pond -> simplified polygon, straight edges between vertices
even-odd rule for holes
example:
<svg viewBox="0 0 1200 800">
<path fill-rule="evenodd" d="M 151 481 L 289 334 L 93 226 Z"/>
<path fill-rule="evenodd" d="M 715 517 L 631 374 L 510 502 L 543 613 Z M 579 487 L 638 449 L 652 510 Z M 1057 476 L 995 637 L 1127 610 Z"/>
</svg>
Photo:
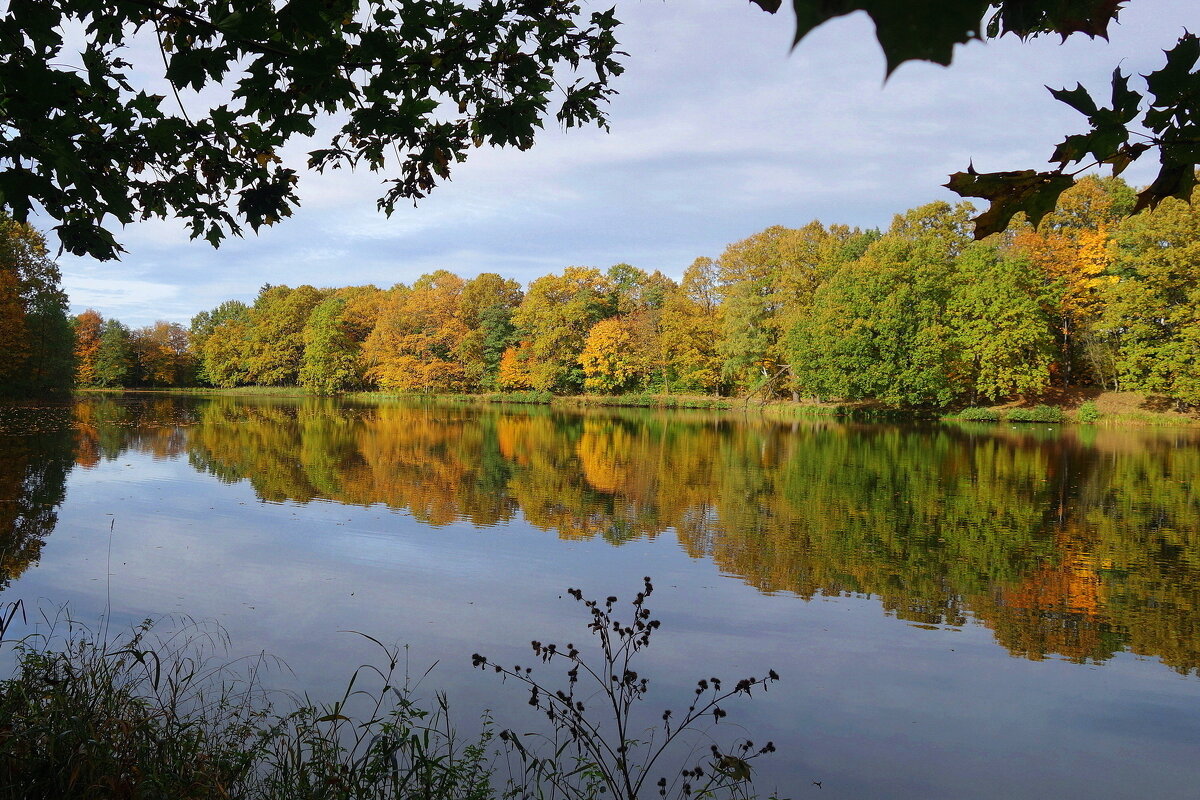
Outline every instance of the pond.
<svg viewBox="0 0 1200 800">
<path fill-rule="evenodd" d="M 236 654 L 266 650 L 289 665 L 266 680 L 333 699 L 356 666 L 373 658 L 374 645 L 349 630 L 408 645 L 409 668 L 428 694 L 445 689 L 465 731 L 488 708 L 501 725 L 531 725 L 522 691 L 470 666 L 475 651 L 509 664 L 530 662 L 529 641 L 586 641 L 587 613 L 565 590 L 631 599 L 646 575 L 656 583 L 651 605 L 662 625 L 639 670 L 651 678 L 648 725 L 669 705 L 685 705 L 698 677 L 780 673 L 770 691 L 729 706 L 728 731 L 775 742 L 779 752 L 755 764 L 758 789 L 796 798 L 1191 797 L 1200 781 L 1200 445 L 1195 431 L 998 425 L 882 425 L 774 421 L 734 413 L 350 402 L 310 399 L 103 395 L 64 405 L 0 405 L 0 599 L 122 625 L 171 613 L 221 622 Z"/>
</svg>

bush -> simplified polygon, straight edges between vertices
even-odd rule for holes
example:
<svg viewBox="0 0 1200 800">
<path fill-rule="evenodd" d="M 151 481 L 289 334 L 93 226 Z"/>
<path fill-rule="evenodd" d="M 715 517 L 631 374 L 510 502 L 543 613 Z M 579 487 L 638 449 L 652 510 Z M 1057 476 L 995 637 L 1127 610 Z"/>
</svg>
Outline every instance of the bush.
<svg viewBox="0 0 1200 800">
<path fill-rule="evenodd" d="M 1076 421 L 1080 423 L 1087 424 L 1095 423 L 1099 420 L 1101 415 L 1095 402 L 1088 400 L 1081 404 L 1076 413 Z"/>
<path fill-rule="evenodd" d="M 949 418 L 953 419 L 967 421 L 998 421 L 1002 418 L 998 409 L 974 407 L 969 407 L 961 410 Z"/>
<path fill-rule="evenodd" d="M 1032 408 L 1016 408 L 1009 410 L 1005 417 L 1008 422 L 1054 423 L 1061 423 L 1065 421 L 1065 416 L 1061 408 L 1044 405 L 1039 405 Z"/>
</svg>

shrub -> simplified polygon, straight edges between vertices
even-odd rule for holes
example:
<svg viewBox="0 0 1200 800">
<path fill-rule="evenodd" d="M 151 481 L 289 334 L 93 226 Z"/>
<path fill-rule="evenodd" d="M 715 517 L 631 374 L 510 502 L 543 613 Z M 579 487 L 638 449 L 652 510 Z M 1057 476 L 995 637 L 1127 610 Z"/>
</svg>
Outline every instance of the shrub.
<svg viewBox="0 0 1200 800">
<path fill-rule="evenodd" d="M 966 421 L 998 421 L 1002 418 L 998 409 L 974 407 L 966 407 L 949 418 Z"/>
<path fill-rule="evenodd" d="M 1095 401 L 1089 400 L 1081 404 L 1076 413 L 1076 421 L 1080 423 L 1089 424 L 1097 422 L 1101 416 Z"/>
<path fill-rule="evenodd" d="M 1065 416 L 1061 408 L 1044 405 L 1039 405 L 1032 408 L 1015 408 L 1008 411 L 1005 418 L 1008 422 L 1054 423 L 1061 423 L 1065 421 Z"/>
</svg>

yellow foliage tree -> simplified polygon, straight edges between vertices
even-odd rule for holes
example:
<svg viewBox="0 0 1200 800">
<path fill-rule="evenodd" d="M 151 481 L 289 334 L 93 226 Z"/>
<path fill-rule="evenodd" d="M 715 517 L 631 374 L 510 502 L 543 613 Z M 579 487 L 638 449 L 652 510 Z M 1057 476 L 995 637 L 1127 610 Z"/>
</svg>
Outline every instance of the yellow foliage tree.
<svg viewBox="0 0 1200 800">
<path fill-rule="evenodd" d="M 644 364 L 639 363 L 635 340 L 626 329 L 625 321 L 620 318 L 609 318 L 597 322 L 590 330 L 579 358 L 585 377 L 585 390 L 613 393 L 626 389 L 643 372 Z"/>
<path fill-rule="evenodd" d="M 467 389 L 466 370 L 459 356 L 461 343 L 469 330 L 461 319 L 459 304 L 465 281 L 443 269 L 421 277 L 410 290 L 398 286 L 381 305 L 379 317 L 374 329 L 363 345 L 363 355 L 368 365 L 368 374 L 382 389 L 403 392 L 455 392 Z"/>
</svg>

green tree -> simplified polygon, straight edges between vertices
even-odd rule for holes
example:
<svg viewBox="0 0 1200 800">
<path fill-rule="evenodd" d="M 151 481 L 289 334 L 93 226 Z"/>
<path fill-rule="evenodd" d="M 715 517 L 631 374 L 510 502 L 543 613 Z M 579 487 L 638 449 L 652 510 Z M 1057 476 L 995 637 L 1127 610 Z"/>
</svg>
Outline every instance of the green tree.
<svg viewBox="0 0 1200 800">
<path fill-rule="evenodd" d="M 234 348 L 229 348 L 229 339 L 244 337 L 250 314 L 250 307 L 239 300 L 228 300 L 210 311 L 203 311 L 192 317 L 192 323 L 187 332 L 188 344 L 197 360 L 196 377 L 199 383 L 217 386 L 234 386 L 227 380 L 234 374 L 245 374 L 245 365 L 234 368 L 229 364 Z M 213 336 L 217 338 L 209 344 Z"/>
<path fill-rule="evenodd" d="M 197 380 L 215 386 L 228 388 L 245 383 L 250 372 L 247 363 L 250 332 L 250 308 L 240 301 L 232 300 L 223 303 L 211 311 L 198 313 L 191 321 L 189 332 L 190 347 L 197 359 Z"/>
<path fill-rule="evenodd" d="M 1128 219 L 1117 234 L 1118 256 L 1112 268 L 1120 277 L 1120 282 L 1108 287 L 1106 308 L 1099 324 L 1103 334 L 1116 342 L 1119 388 L 1168 395 L 1184 405 L 1200 406 L 1200 321 L 1195 310 L 1200 307 L 1200 207 L 1173 199 L 1164 201 L 1157 210 Z"/>
<path fill-rule="evenodd" d="M 253 384 L 271 386 L 297 385 L 304 351 L 304 327 L 312 310 L 326 294 L 310 285 L 303 285 L 295 289 L 285 286 L 267 286 L 262 289 L 250 311 L 248 320 L 249 334 L 246 356 L 246 381 Z"/>
<path fill-rule="evenodd" d="M 304 349 L 299 379 L 301 385 L 323 394 L 332 394 L 361 386 L 363 379 L 360 357 L 361 346 L 353 339 L 351 328 L 346 322 L 346 299 L 335 295 L 327 298 L 314 307 L 303 330 Z"/>
<path fill-rule="evenodd" d="M 954 287 L 947 303 L 947 316 L 954 331 L 958 367 L 956 378 L 972 403 L 980 397 L 995 400 L 1042 390 L 1049 386 L 1050 370 L 1054 352 L 1054 339 L 1038 275 L 1026 258 L 1002 258 L 993 247 L 980 244 L 968 248 L 957 261 Z"/>
<path fill-rule="evenodd" d="M 800 317 L 785 339 L 798 389 L 821 397 L 870 398 L 901 406 L 945 406 L 959 394 L 954 382 L 956 341 L 945 314 L 955 268 L 955 260 L 970 241 L 967 229 L 971 207 L 937 202 L 897 215 L 888 233 L 869 246 L 862 258 L 843 266 L 816 291 L 810 312 Z"/>
<path fill-rule="evenodd" d="M 59 223 L 55 229 L 66 250 L 107 260 L 122 251 L 104 220 L 125 224 L 149 216 L 182 218 L 194 235 L 215 243 L 248 225 L 255 230 L 289 215 L 296 202 L 297 165 L 281 162 L 287 143 L 332 128 L 335 132 L 308 154 L 307 165 L 317 169 L 362 165 L 374 171 L 396 169 L 380 204 L 389 214 L 399 200 L 421 198 L 477 145 L 531 147 L 537 131 L 551 115 L 564 127 L 603 123 L 610 78 L 621 72 L 613 32 L 618 23 L 611 11 L 585 14 L 570 0 L 536 3 L 501 0 L 481 4 L 443 0 L 294 0 L 281 6 L 271 1 L 171 0 L 114 4 L 95 0 L 6 3 L 0 30 L 5 135 L 0 140 L 0 187 L 4 206 L 21 222 L 36 205 Z M 142 90 L 156 78 L 172 87 L 172 99 Z M 203 92 L 204 102 L 184 107 L 180 92 Z M 145 53 L 140 44 L 148 33 L 161 53 Z"/>
<path fill-rule="evenodd" d="M 130 385 L 134 376 L 134 363 L 130 332 L 128 328 L 118 320 L 110 318 L 104 321 L 100 337 L 100 341 L 95 360 L 95 375 L 96 385 L 103 387 L 122 387 Z"/>
</svg>

